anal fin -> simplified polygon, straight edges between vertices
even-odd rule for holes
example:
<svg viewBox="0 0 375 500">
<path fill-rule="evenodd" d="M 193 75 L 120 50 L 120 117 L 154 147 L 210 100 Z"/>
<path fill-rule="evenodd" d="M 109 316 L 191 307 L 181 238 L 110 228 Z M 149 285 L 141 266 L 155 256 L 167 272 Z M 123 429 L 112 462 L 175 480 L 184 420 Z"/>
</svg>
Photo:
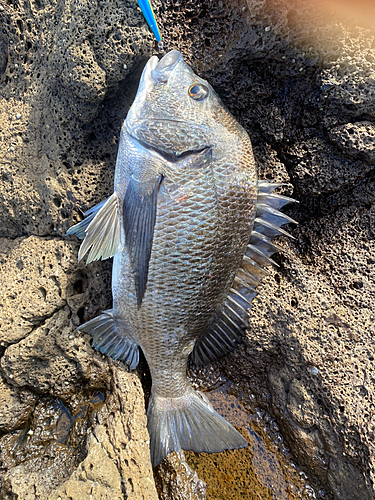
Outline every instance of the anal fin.
<svg viewBox="0 0 375 500">
<path fill-rule="evenodd" d="M 137 345 L 131 338 L 127 328 L 121 319 L 113 317 L 112 310 L 107 310 L 97 317 L 78 327 L 77 330 L 91 335 L 93 339 L 93 347 L 104 354 L 106 354 L 116 360 L 122 361 L 129 366 L 132 371 L 137 367 L 139 360 L 139 349 Z"/>
<path fill-rule="evenodd" d="M 190 357 L 194 363 L 198 365 L 206 364 L 226 355 L 241 343 L 241 340 L 246 331 L 248 310 L 251 306 L 251 300 L 256 294 L 254 290 L 251 294 L 249 288 L 241 295 L 241 287 L 238 289 L 232 288 L 229 293 L 223 309 L 213 325 L 212 324 L 196 343 Z"/>
</svg>

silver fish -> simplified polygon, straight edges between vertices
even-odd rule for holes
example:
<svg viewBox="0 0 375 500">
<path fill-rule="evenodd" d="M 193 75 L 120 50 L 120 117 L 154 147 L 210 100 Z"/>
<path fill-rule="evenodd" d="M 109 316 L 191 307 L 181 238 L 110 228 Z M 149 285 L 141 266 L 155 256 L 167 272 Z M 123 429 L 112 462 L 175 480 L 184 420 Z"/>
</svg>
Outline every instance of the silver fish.
<svg viewBox="0 0 375 500">
<path fill-rule="evenodd" d="M 112 280 L 113 308 L 79 327 L 80 331 L 92 334 L 94 348 L 136 369 L 141 348 L 146 358 L 152 375 L 152 392 L 147 413 L 153 466 L 157 465 L 173 450 L 192 450 L 196 452 L 218 452 L 247 446 L 247 442 L 225 419 L 215 412 L 206 397 L 192 388 L 186 375 L 188 357 L 198 364 L 207 363 L 226 354 L 238 344 L 246 329 L 248 312 L 259 280 L 268 273 L 264 268 L 273 262 L 269 257 L 280 249 L 271 240 L 277 234 L 288 234 L 279 227 L 293 220 L 277 210 L 293 200 L 272 192 L 280 185 L 258 181 L 250 140 L 247 133 L 224 107 L 209 83 L 196 75 L 184 61 L 180 53 L 174 49 L 160 60 L 154 55 L 145 66 L 135 100 L 122 127 L 112 196 L 86 213 L 87 218 L 67 231 L 84 239 L 79 251 L 79 260 L 88 253 L 87 263 L 114 256 Z"/>
</svg>

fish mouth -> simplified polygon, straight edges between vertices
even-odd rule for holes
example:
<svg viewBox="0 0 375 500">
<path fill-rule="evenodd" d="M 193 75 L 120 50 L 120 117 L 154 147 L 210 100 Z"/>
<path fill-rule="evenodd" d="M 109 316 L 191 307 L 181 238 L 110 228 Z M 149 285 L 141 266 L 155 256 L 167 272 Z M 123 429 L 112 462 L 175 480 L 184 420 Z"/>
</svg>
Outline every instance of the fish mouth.
<svg viewBox="0 0 375 500">
<path fill-rule="evenodd" d="M 184 59 L 178 50 L 172 50 L 165 55 L 159 60 L 156 55 L 152 56 L 148 61 L 142 73 L 139 85 L 139 88 L 142 93 L 147 93 L 147 90 L 156 83 L 165 83 L 168 81 L 169 77 L 178 64 Z"/>
<path fill-rule="evenodd" d="M 172 73 L 179 63 L 183 61 L 182 55 L 176 50 L 172 50 L 166 54 L 160 61 L 156 55 L 155 55 L 150 58 L 146 64 L 142 73 L 139 84 L 137 94 L 125 120 L 126 129 L 131 136 L 137 139 L 137 129 L 140 122 L 144 123 L 146 121 L 143 115 L 143 108 L 147 100 L 148 96 L 151 92 L 154 86 L 161 83 L 166 83 Z M 180 123 L 184 123 L 173 119 L 169 117 L 169 121 L 174 121 Z M 161 121 L 167 121 L 167 119 L 157 118 Z"/>
<path fill-rule="evenodd" d="M 166 83 L 168 80 L 170 75 L 179 63 L 179 62 L 183 60 L 182 55 L 177 50 L 173 50 L 164 55 L 157 63 L 154 68 L 155 62 L 156 61 L 152 61 L 150 73 L 151 78 L 156 82 Z"/>
</svg>

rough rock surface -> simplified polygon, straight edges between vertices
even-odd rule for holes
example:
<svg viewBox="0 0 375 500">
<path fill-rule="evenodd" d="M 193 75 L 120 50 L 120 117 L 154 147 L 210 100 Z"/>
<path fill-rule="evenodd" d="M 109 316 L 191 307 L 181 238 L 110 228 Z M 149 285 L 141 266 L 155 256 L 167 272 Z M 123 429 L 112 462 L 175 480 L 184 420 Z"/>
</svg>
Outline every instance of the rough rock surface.
<svg viewBox="0 0 375 500">
<path fill-rule="evenodd" d="M 197 473 L 190 468 L 187 463 L 183 451 L 173 452 L 164 459 L 160 465 L 156 468 L 155 473 L 156 486 L 160 500 L 168 500 L 172 498 L 175 500 L 205 500 L 206 496 L 206 484 L 198 477 Z"/>
<path fill-rule="evenodd" d="M 88 450 L 86 458 L 68 480 L 49 496 L 47 500 L 99 500 L 106 499 L 110 500 L 131 499 L 157 500 L 157 496 L 149 456 L 149 438 L 146 428 L 146 417 L 144 412 L 142 388 L 138 379 L 112 366 L 111 392 L 105 404 L 95 413 L 86 445 Z"/>
<path fill-rule="evenodd" d="M 108 456 L 100 445 L 93 445 L 89 450 L 87 456 L 84 461 L 80 463 L 78 467 L 67 481 L 61 485 L 58 489 L 52 492 L 48 497 L 49 500 L 84 499 L 122 500 L 124 498 L 121 487 L 121 477 L 114 463 Z"/>
<path fill-rule="evenodd" d="M 153 2 L 167 48 L 178 48 L 195 70 L 210 81 L 228 107 L 250 134 L 261 177 L 287 183 L 287 191 L 301 202 L 287 212 L 301 223 L 292 230 L 295 240 L 282 243 L 287 254 L 276 258 L 280 266 L 265 280 L 252 310 L 247 345 L 216 367 L 235 383 L 242 398 L 253 394 L 259 406 L 275 418 L 295 459 L 316 486 L 316 496 L 345 500 L 372 499 L 375 494 L 374 360 L 375 180 L 375 54 L 372 10 L 361 14 L 361 0 L 347 16 L 335 1 L 327 11 L 323 3 L 301 0 L 211 2 L 207 0 L 166 0 Z M 0 354 L 1 358 L 0 389 L 0 496 L 5 499 L 92 498 L 156 498 L 148 457 L 144 410 L 138 376 L 115 367 L 91 349 L 88 336 L 75 333 L 74 327 L 110 306 L 110 263 L 77 264 L 78 241 L 64 237 L 67 228 L 81 217 L 80 209 L 85 210 L 111 193 L 120 127 L 134 95 L 143 63 L 153 52 L 153 39 L 134 0 L 107 2 L 62 0 L 0 1 Z M 95 391 L 105 395 L 99 404 Z"/>
<path fill-rule="evenodd" d="M 37 399 L 36 395 L 29 391 L 25 390 L 21 391 L 17 388 L 7 384 L 5 380 L 1 378 L 0 381 L 0 432 L 7 433 L 24 426 L 28 419 L 33 408 L 33 406 Z"/>
<path fill-rule="evenodd" d="M 55 500 L 59 498 L 68 500 L 113 499 L 136 499 L 153 500 L 158 498 L 155 487 L 149 456 L 149 437 L 147 432 L 142 389 L 139 379 L 134 375 L 111 363 L 105 372 L 109 378 L 108 383 L 108 396 L 102 404 L 94 403 L 93 399 L 82 408 L 82 398 L 71 396 L 71 411 L 60 412 L 55 398 L 49 400 L 51 412 L 42 401 L 35 409 L 35 416 L 29 423 L 27 433 L 9 434 L 1 439 L 1 460 L 2 469 L 8 469 L 2 479 L 2 499 L 12 499 L 16 495 L 19 500 L 33 498 Z"/>
</svg>

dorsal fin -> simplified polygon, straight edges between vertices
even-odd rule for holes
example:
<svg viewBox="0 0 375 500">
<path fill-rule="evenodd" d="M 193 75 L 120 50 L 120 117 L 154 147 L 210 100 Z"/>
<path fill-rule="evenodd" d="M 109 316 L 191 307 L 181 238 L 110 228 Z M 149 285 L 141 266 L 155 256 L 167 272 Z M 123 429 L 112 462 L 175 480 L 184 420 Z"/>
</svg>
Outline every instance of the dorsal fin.
<svg viewBox="0 0 375 500">
<path fill-rule="evenodd" d="M 272 238 L 280 234 L 290 236 L 287 232 L 280 228 L 283 224 L 297 222 L 277 210 L 283 206 L 296 200 L 277 194 L 273 194 L 274 189 L 283 185 L 281 184 L 258 181 L 257 212 L 249 243 L 241 265 L 237 272 L 222 311 L 215 322 L 211 325 L 197 342 L 191 355 L 193 362 L 201 365 L 212 361 L 227 354 L 239 344 L 247 328 L 248 313 L 253 299 L 256 295 L 256 287 L 262 278 L 269 273 L 265 268 L 270 265 L 278 265 L 269 257 L 283 249 L 273 242 Z"/>
</svg>

